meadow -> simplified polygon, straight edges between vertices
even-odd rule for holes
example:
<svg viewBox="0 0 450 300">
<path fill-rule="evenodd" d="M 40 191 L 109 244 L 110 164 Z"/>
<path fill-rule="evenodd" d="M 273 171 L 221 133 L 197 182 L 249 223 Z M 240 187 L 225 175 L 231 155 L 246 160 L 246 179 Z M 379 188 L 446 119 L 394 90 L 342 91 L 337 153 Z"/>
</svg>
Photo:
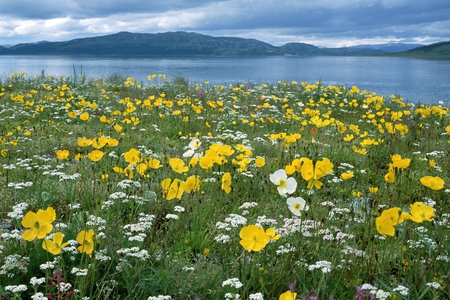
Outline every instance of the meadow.
<svg viewBox="0 0 450 300">
<path fill-rule="evenodd" d="M 275 85 L 247 82 L 231 85 L 213 85 L 208 82 L 191 83 L 185 78 L 153 74 L 143 83 L 119 75 L 91 79 L 76 74 L 63 77 L 14 73 L 0 81 L 0 299 L 286 299 L 450 299 L 450 190 L 449 183 L 450 111 L 442 102 L 430 105 L 405 103 L 398 95 L 382 95 L 352 87 L 280 81 Z"/>
</svg>

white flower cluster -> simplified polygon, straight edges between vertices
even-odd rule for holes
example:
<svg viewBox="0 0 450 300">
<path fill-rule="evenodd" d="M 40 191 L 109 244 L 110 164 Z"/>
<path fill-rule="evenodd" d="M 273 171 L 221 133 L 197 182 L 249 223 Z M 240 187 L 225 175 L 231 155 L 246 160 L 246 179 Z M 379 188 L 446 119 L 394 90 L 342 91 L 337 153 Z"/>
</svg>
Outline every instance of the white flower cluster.
<svg viewBox="0 0 450 300">
<path fill-rule="evenodd" d="M 24 217 L 24 213 L 23 213 L 28 207 L 28 203 L 22 202 L 12 207 L 13 211 L 8 213 L 6 215 L 12 219 L 21 219 Z"/>
<path fill-rule="evenodd" d="M 232 299 L 236 300 L 240 299 L 240 295 L 238 294 L 226 293 L 225 295 L 225 299 L 228 300 L 228 299 L 232 300 Z"/>
<path fill-rule="evenodd" d="M 87 276 L 88 272 L 88 269 L 81 269 L 74 267 L 73 269 L 72 267 L 71 274 L 75 274 L 77 276 Z"/>
<path fill-rule="evenodd" d="M 33 182 L 17 182 L 19 183 L 10 182 L 8 185 L 8 187 L 11 187 L 15 189 L 24 189 L 22 188 L 33 186 Z"/>
<path fill-rule="evenodd" d="M 10 232 L 11 233 L 6 232 L 1 234 L 0 236 L 2 240 L 6 241 L 11 240 L 22 240 L 21 233 L 19 230 L 15 229 Z"/>
<path fill-rule="evenodd" d="M 409 288 L 405 287 L 406 286 L 399 285 L 399 286 L 393 289 L 393 291 L 397 292 L 401 295 L 405 297 L 407 297 L 409 294 Z"/>
<path fill-rule="evenodd" d="M 259 204 L 256 202 L 246 202 L 242 204 L 239 208 L 240 210 L 244 210 L 252 208 L 257 206 Z"/>
<path fill-rule="evenodd" d="M 291 252 L 295 252 L 296 250 L 296 248 L 295 247 L 288 244 L 286 246 L 282 245 L 280 245 L 276 251 L 276 253 L 277 255 L 284 254 Z"/>
<path fill-rule="evenodd" d="M 332 266 L 331 262 L 325 261 L 317 261 L 315 264 L 311 265 L 308 266 L 308 270 L 313 271 L 311 270 L 317 269 L 321 269 L 322 273 L 327 273 L 331 272 Z"/>
<path fill-rule="evenodd" d="M 375 299 L 379 299 L 384 300 L 388 299 L 391 295 L 390 293 L 377 288 L 378 287 L 373 286 L 370 284 L 364 283 L 361 287 L 362 290 L 369 291 L 370 294 L 375 296 Z"/>
<path fill-rule="evenodd" d="M 27 267 L 30 261 L 29 257 L 24 256 L 24 257 L 21 256 L 17 254 L 13 254 L 5 257 L 4 260 L 3 264 L 0 268 L 0 275 L 5 275 L 10 278 L 14 277 L 16 272 L 17 273 L 27 273 Z"/>
<path fill-rule="evenodd" d="M 285 218 L 284 221 L 283 227 L 279 229 L 279 233 L 280 233 L 283 235 L 289 235 L 300 231 L 301 229 L 302 220 L 299 218 L 295 216 L 292 218 Z"/>
<path fill-rule="evenodd" d="M 46 282 L 46 278 L 44 277 L 39 278 L 35 277 L 32 277 L 30 280 L 30 284 L 34 286 L 36 285 L 40 285 Z"/>
<path fill-rule="evenodd" d="M 171 296 L 165 295 L 159 295 L 157 296 L 151 296 L 146 300 L 170 300 L 172 299 Z"/>
<path fill-rule="evenodd" d="M 223 243 L 224 244 L 229 242 L 231 238 L 230 237 L 229 235 L 221 234 L 220 234 L 214 238 L 215 241 L 221 243 Z"/>
<path fill-rule="evenodd" d="M 23 292 L 27 290 L 27 286 L 23 284 L 19 284 L 21 285 L 9 285 L 5 287 L 6 292 L 7 291 L 11 291 L 13 293 L 19 293 Z"/>
<path fill-rule="evenodd" d="M 179 218 L 179 216 L 175 214 L 170 214 L 170 213 L 166 215 L 165 218 L 169 220 L 169 219 L 178 220 Z"/>
<path fill-rule="evenodd" d="M 139 188 L 141 187 L 141 183 L 137 181 L 134 181 L 126 179 L 127 180 L 123 180 L 118 183 L 117 186 L 123 189 L 126 189 L 133 186 Z"/>
<path fill-rule="evenodd" d="M 277 221 L 274 219 L 269 219 L 264 215 L 262 216 L 258 216 L 256 221 L 255 224 L 260 227 L 263 227 L 264 225 L 273 226 L 277 225 Z"/>
<path fill-rule="evenodd" d="M 231 278 L 226 280 L 222 283 L 222 287 L 229 286 L 235 288 L 241 288 L 243 285 L 238 278 Z"/>
<path fill-rule="evenodd" d="M 441 285 L 438 283 L 434 281 L 432 282 L 430 282 L 425 285 L 431 287 L 433 287 L 431 288 L 437 289 L 441 288 Z"/>
<path fill-rule="evenodd" d="M 236 214 L 229 214 L 229 217 L 226 218 L 225 221 L 226 222 L 234 228 L 244 226 L 247 224 L 247 220 L 246 218 Z"/>
<path fill-rule="evenodd" d="M 37 293 L 32 296 L 31 297 L 32 300 L 48 300 L 48 299 L 46 296 L 45 297 L 43 293 L 39 292 Z"/>
<path fill-rule="evenodd" d="M 117 250 L 117 253 L 120 254 L 124 254 L 126 258 L 127 257 L 133 257 L 138 258 L 144 261 L 149 259 L 150 257 L 150 256 L 147 250 L 142 250 L 137 247 L 133 247 L 131 248 L 125 248 Z"/>
<path fill-rule="evenodd" d="M 264 300 L 263 294 L 258 292 L 259 293 L 251 294 L 250 294 L 248 299 L 251 300 Z"/>
<path fill-rule="evenodd" d="M 346 245 L 343 250 L 340 251 L 346 255 L 353 254 L 358 257 L 362 257 L 368 259 L 368 255 L 365 252 L 365 251 L 353 248 L 347 245 Z"/>
</svg>

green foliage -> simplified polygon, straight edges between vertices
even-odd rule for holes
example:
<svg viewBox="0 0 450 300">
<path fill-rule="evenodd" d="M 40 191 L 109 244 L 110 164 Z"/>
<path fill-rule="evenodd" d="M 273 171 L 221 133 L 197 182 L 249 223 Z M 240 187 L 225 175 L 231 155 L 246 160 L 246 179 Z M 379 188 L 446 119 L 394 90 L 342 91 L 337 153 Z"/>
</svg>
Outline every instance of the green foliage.
<svg viewBox="0 0 450 300">
<path fill-rule="evenodd" d="M 212 85 L 208 82 L 191 84 L 186 78 L 176 77 L 170 82 L 164 75 L 150 75 L 146 84 L 118 74 L 107 78 L 87 79 L 83 74 L 72 77 L 34 76 L 15 73 L 0 83 L 0 216 L 2 226 L 0 244 L 0 298 L 28 299 L 37 293 L 51 293 L 56 299 L 145 299 L 162 295 L 177 299 L 223 299 L 227 292 L 248 299 L 259 292 L 267 299 L 275 299 L 295 285 L 299 300 L 312 294 L 321 299 L 350 299 L 363 292 L 388 293 L 401 299 L 444 299 L 449 297 L 450 275 L 447 267 L 450 249 L 448 228 L 450 215 L 449 186 L 449 110 L 446 106 L 404 103 L 398 96 L 385 97 L 353 87 L 279 81 L 277 85 L 256 84 Z M 25 213 L 53 207 L 56 213 L 50 240 L 55 232 L 62 232 L 67 244 L 57 256 L 42 249 L 42 240 L 26 241 L 20 235 L 27 229 L 22 223 Z M 405 222 L 396 226 L 395 235 L 383 237 L 378 232 L 374 221 L 383 211 L 394 206 L 408 212 L 415 201 L 434 206 L 433 222 Z M 287 197 L 303 197 L 309 209 L 294 216 L 270 176 L 282 168 L 297 182 L 296 190 Z M 281 236 L 269 241 L 261 251 L 245 251 L 240 244 L 240 229 L 254 223 L 268 232 L 271 227 Z M 304 157 L 316 162 L 328 158 L 333 165 L 331 173 L 317 175 L 322 188 L 307 189 L 308 180 L 299 163 Z M 80 250 L 80 231 L 95 231 L 94 250 L 91 255 Z M 385 179 L 395 154 L 411 160 L 406 168 L 394 168 L 395 180 L 389 184 Z M 437 176 L 446 182 L 443 189 L 432 190 L 419 182 L 425 176 Z M 228 194 L 222 187 L 222 175 L 231 173 L 231 190 Z M 58 294 L 48 277 L 71 286 Z M 10 291 L 21 284 L 25 285 L 26 291 Z M 243 285 L 237 287 L 230 283 L 234 277 Z M 342 173 L 351 173 L 353 177 L 343 180 Z M 183 163 L 174 167 L 174 159 L 180 159 Z M 33 284 L 36 278 L 44 281 Z"/>
</svg>

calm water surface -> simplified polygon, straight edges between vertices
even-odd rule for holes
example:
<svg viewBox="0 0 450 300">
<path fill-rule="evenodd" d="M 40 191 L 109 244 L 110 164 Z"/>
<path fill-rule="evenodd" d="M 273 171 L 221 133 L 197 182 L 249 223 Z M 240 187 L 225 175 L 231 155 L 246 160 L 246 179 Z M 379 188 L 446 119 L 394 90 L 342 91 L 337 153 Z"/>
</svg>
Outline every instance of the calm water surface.
<svg viewBox="0 0 450 300">
<path fill-rule="evenodd" d="M 212 84 L 243 83 L 247 82 L 276 84 L 278 80 L 315 82 L 320 80 L 326 85 L 355 85 L 359 88 L 375 92 L 380 95 L 387 95 L 395 94 L 399 95 L 409 102 L 434 103 L 438 101 L 450 102 L 450 61 L 441 61 L 385 57 L 269 57 L 246 58 L 117 58 L 62 56 L 0 56 L 0 78 L 4 78 L 13 72 L 25 71 L 28 76 L 40 75 L 43 71 L 47 74 L 58 76 L 74 75 L 74 68 L 78 74 L 82 73 L 89 78 L 101 77 L 105 78 L 115 73 L 132 77 L 147 84 L 147 75 L 155 74 L 166 74 L 170 80 L 175 76 L 184 76 L 192 83 L 201 83 L 207 80 Z"/>
</svg>

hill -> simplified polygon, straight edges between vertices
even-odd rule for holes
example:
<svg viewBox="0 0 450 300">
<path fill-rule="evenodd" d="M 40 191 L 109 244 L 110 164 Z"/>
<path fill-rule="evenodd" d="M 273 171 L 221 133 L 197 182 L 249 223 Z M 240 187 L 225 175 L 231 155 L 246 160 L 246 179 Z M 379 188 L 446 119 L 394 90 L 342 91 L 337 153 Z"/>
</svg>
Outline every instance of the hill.
<svg viewBox="0 0 450 300">
<path fill-rule="evenodd" d="M 384 53 L 383 51 L 371 49 L 329 48 L 323 49 L 306 43 L 289 43 L 282 46 L 274 46 L 258 40 L 233 37 L 216 37 L 190 32 L 170 32 L 153 34 L 121 32 L 114 34 L 87 38 L 83 38 L 60 42 L 52 42 L 24 43 L 0 50 L 0 54 L 9 55 L 107 55 L 130 56 L 258 56 L 291 55 L 297 56 L 308 55 L 368 55 Z"/>
<path fill-rule="evenodd" d="M 350 48 L 355 49 L 375 49 L 380 50 L 387 53 L 395 53 L 405 51 L 407 51 L 424 45 L 420 44 L 416 44 L 398 43 L 387 43 L 385 44 L 365 45 L 359 45 L 350 47 Z"/>
<path fill-rule="evenodd" d="M 393 54 L 397 56 L 408 57 L 424 58 L 435 59 L 450 59 L 450 41 L 445 42 L 441 42 L 428 45 L 424 46 L 418 47 L 414 49 Z"/>
<path fill-rule="evenodd" d="M 234 37 L 216 37 L 190 32 L 170 32 L 153 34 L 141 33 L 120 32 L 115 34 L 94 37 L 74 39 L 69 41 L 55 42 L 42 41 L 35 43 L 22 43 L 7 48 L 0 46 L 0 55 L 98 55 L 121 56 L 274 56 L 278 55 L 301 56 L 350 56 L 379 55 L 411 49 L 418 45 L 401 44 L 367 45 L 337 48 L 320 48 L 313 45 L 302 43 L 288 43 L 282 46 L 276 46 L 254 39 L 249 39 Z M 403 56 L 433 56 L 433 58 L 449 57 L 450 52 L 448 43 L 437 43 L 442 45 L 435 46 L 431 45 L 417 48 L 406 52 L 401 52 Z"/>
<path fill-rule="evenodd" d="M 196 33 L 180 32 L 172 32 L 152 34 L 121 32 L 116 34 L 87 38 L 76 39 L 63 42 L 51 42 L 35 44 L 21 44 L 14 46 L 9 49 L 11 54 L 62 54 L 73 55 L 77 54 L 90 55 L 137 55 L 160 56 L 183 55 L 279 55 L 277 48 L 271 45 L 257 40 L 232 37 L 214 37 Z"/>
</svg>

